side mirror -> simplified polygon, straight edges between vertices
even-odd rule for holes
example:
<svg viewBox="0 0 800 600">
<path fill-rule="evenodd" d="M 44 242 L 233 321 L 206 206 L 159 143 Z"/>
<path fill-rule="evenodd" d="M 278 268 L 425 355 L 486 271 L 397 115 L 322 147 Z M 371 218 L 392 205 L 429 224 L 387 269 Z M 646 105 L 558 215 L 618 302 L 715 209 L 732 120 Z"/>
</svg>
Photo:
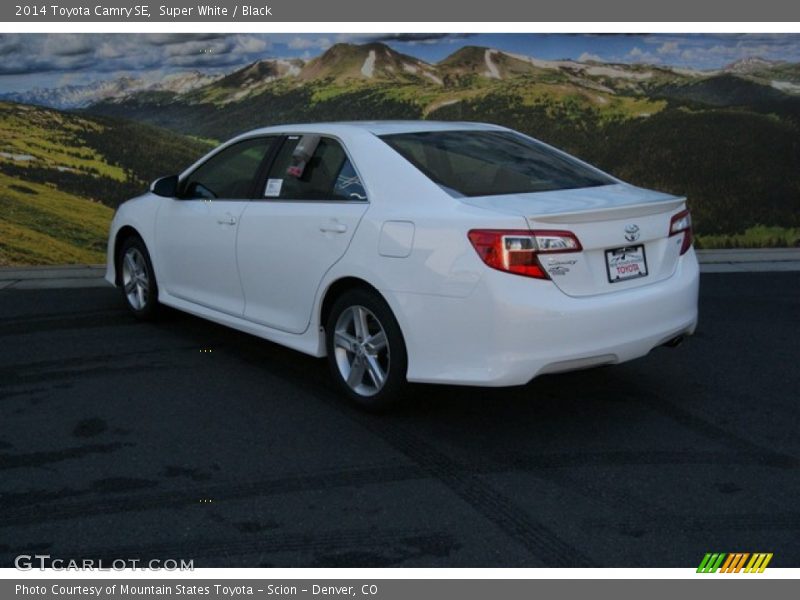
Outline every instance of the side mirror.
<svg viewBox="0 0 800 600">
<path fill-rule="evenodd" d="M 170 175 L 172 176 L 167 176 L 157 179 L 151 184 L 150 191 L 159 196 L 173 198 L 177 196 L 179 179 L 177 175 Z"/>
</svg>

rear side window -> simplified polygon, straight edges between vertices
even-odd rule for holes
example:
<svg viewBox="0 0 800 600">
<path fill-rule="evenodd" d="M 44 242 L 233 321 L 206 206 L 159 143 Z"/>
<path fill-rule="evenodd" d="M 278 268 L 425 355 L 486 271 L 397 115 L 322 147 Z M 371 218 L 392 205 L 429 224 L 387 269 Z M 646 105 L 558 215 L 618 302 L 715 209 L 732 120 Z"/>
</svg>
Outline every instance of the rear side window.
<svg viewBox="0 0 800 600">
<path fill-rule="evenodd" d="M 463 196 L 484 196 L 538 192 L 614 184 L 612 179 L 544 145 L 512 132 L 498 131 L 440 131 L 397 134 L 382 136 L 383 140 L 432 180 L 452 193 Z"/>
<path fill-rule="evenodd" d="M 291 200 L 366 200 L 366 195 L 363 186 L 350 160 L 339 142 L 330 138 L 321 138 L 309 159 L 303 163 L 302 172 L 293 170 L 298 160 L 292 158 L 302 136 L 288 136 L 276 156 L 268 175 L 263 197 Z"/>
<path fill-rule="evenodd" d="M 193 172 L 183 183 L 181 196 L 185 198 L 210 199 L 247 199 L 251 197 L 259 167 L 275 139 L 274 137 L 248 139 L 234 144 L 215 154 Z"/>
</svg>

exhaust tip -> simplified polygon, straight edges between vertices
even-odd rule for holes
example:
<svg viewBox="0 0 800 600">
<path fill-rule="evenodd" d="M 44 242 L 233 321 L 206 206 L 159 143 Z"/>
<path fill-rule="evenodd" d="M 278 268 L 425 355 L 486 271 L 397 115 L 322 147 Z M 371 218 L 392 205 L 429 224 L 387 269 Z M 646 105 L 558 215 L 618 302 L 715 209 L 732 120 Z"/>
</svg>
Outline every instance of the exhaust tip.
<svg viewBox="0 0 800 600">
<path fill-rule="evenodd" d="M 662 345 L 670 348 L 675 348 L 681 345 L 685 339 L 685 335 L 680 335 L 676 337 L 669 340 Z"/>
</svg>

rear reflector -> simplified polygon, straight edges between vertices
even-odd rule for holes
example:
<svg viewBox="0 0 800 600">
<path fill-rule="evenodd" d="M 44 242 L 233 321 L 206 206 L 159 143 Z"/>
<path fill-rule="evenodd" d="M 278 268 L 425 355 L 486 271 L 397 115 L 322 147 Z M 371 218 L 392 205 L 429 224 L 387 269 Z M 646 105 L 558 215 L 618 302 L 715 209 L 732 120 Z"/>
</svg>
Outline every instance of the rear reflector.
<svg viewBox="0 0 800 600">
<path fill-rule="evenodd" d="M 669 236 L 683 234 L 683 241 L 681 247 L 680 254 L 683 255 L 691 247 L 693 239 L 691 215 L 689 210 L 685 209 L 672 217 L 670 224 Z"/>
<path fill-rule="evenodd" d="M 545 279 L 550 278 L 539 263 L 538 255 L 582 251 L 581 244 L 573 233 L 566 231 L 534 230 L 471 230 L 468 234 L 469 239 L 479 256 L 487 266 L 502 271 L 534 278 Z"/>
</svg>

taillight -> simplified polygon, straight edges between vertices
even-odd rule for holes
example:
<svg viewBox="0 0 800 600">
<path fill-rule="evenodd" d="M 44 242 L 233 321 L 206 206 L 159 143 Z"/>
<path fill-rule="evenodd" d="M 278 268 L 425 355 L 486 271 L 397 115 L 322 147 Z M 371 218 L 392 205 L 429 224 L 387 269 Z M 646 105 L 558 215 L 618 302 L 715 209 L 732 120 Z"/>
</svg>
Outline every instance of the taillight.
<svg viewBox="0 0 800 600">
<path fill-rule="evenodd" d="M 682 255 L 691 247 L 693 238 L 691 217 L 689 209 L 685 209 L 672 217 L 670 224 L 669 237 L 683 233 L 683 241 L 681 246 L 680 253 Z"/>
<path fill-rule="evenodd" d="M 565 231 L 533 230 L 471 230 L 468 234 L 470 241 L 480 257 L 487 266 L 499 270 L 524 276 L 545 279 L 549 278 L 538 259 L 538 255 L 582 251 L 581 244 L 573 233 Z"/>
</svg>

